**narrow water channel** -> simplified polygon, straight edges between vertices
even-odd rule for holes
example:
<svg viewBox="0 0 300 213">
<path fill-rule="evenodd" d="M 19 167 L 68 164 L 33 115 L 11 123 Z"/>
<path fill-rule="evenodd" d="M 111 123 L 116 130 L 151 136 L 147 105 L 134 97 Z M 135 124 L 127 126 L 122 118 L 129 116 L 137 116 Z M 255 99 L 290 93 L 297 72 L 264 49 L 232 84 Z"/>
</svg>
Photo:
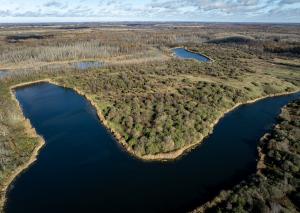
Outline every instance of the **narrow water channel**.
<svg viewBox="0 0 300 213">
<path fill-rule="evenodd" d="M 264 133 L 271 128 L 282 106 L 292 100 L 300 97 L 300 93 L 293 95 L 266 99 L 250 105 L 241 106 L 224 117 L 215 128 L 214 133 L 199 147 L 177 161 L 164 163 L 158 162 L 143 162 L 127 154 L 98 120 L 94 109 L 85 98 L 71 90 L 47 83 L 41 83 L 17 89 L 16 96 L 24 111 L 25 116 L 30 119 L 37 132 L 45 138 L 46 145 L 41 151 L 36 162 L 16 179 L 8 192 L 8 198 L 5 210 L 9 213 L 18 212 L 42 213 L 49 212 L 183 212 L 192 209 L 216 195 L 220 189 L 234 185 L 251 173 L 255 171 L 257 155 L 256 150 L 257 142 Z"/>
</svg>

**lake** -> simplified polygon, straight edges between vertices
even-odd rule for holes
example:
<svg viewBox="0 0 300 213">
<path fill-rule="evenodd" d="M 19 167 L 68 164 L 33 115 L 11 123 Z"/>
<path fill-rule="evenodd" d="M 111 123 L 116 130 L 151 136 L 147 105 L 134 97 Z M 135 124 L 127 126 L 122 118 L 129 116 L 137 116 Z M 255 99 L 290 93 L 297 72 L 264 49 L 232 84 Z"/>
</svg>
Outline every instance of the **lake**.
<svg viewBox="0 0 300 213">
<path fill-rule="evenodd" d="M 199 53 L 197 53 L 191 52 L 187 50 L 184 48 L 173 48 L 172 50 L 176 57 L 177 56 L 178 58 L 185 59 L 193 59 L 197 60 L 201 62 L 209 62 L 210 60 L 209 58 Z"/>
<path fill-rule="evenodd" d="M 215 127 L 213 134 L 208 137 L 202 145 L 175 161 L 161 162 L 144 162 L 133 157 L 126 152 L 98 120 L 95 110 L 85 98 L 72 90 L 64 88 L 48 83 L 42 83 L 16 89 L 16 96 L 22 107 L 25 115 L 36 129 L 38 133 L 44 137 L 46 144 L 40 153 L 36 162 L 27 170 L 20 175 L 11 185 L 7 195 L 8 199 L 5 208 L 7 213 L 24 212 L 37 213 L 44 212 L 139 212 L 183 212 L 191 210 L 216 195 L 222 189 L 231 187 L 252 173 L 256 171 L 257 151 L 257 142 L 266 131 L 271 129 L 282 107 L 290 101 L 300 97 L 300 93 L 286 96 L 265 99 L 252 104 L 242 106 L 227 114 Z"/>
</svg>

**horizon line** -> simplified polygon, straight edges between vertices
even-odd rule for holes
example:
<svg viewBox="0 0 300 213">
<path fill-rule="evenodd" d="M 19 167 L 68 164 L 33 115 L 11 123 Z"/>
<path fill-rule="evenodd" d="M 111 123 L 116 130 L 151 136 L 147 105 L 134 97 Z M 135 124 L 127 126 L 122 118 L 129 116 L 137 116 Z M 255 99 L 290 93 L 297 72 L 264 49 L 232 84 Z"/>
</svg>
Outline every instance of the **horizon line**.
<svg viewBox="0 0 300 213">
<path fill-rule="evenodd" d="M 300 24 L 300 22 L 288 22 L 284 21 L 280 22 L 275 22 L 269 21 L 271 22 L 265 21 L 181 21 L 171 20 L 165 21 L 161 20 L 153 21 L 146 21 L 132 20 L 112 21 L 92 21 L 94 20 L 86 21 L 52 21 L 46 22 L 48 21 L 34 22 L 29 21 L 19 22 L 2 22 L 0 19 L 0 24 L 63 24 L 82 23 L 193 23 L 197 24 L 198 23 L 214 23 L 219 24 L 217 23 L 223 24 L 221 23 L 227 24 L 225 23 L 246 24 Z"/>
</svg>

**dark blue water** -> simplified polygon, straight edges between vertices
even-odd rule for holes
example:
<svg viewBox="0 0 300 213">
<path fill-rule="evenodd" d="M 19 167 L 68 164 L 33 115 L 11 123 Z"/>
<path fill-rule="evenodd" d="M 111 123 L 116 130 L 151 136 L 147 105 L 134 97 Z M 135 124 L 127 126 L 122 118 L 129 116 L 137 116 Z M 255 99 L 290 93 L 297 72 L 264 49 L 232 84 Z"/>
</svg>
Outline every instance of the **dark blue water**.
<svg viewBox="0 0 300 213">
<path fill-rule="evenodd" d="M 74 68 L 80 70 L 84 70 L 92 68 L 99 68 L 103 66 L 103 63 L 98 61 L 80 61 L 82 62 L 77 62 L 73 63 Z"/>
<path fill-rule="evenodd" d="M 30 168 L 17 178 L 10 188 L 6 208 L 7 213 L 18 212 L 28 212 L 32 213 L 49 212 L 182 212 L 192 209 L 218 193 L 220 189 L 234 185 L 251 173 L 255 171 L 257 155 L 256 148 L 258 140 L 265 132 L 271 128 L 282 106 L 294 99 L 299 98 L 300 94 L 266 99 L 253 104 L 240 107 L 227 115 L 219 122 L 211 136 L 200 146 L 179 160 L 165 163 L 157 162 L 143 162 L 127 154 L 101 124 L 98 120 L 95 111 L 86 99 L 69 89 L 62 88 L 48 83 L 44 83 L 21 88 L 16 91 L 16 96 L 23 108 L 26 117 L 30 119 L 37 132 L 45 138 L 46 146 L 42 149 L 37 161 Z"/>
<path fill-rule="evenodd" d="M 185 50 L 187 49 L 181 48 L 176 48 L 172 49 L 172 50 L 175 54 L 177 57 L 184 59 L 195 59 L 201 62 L 208 62 L 211 60 L 205 56 L 200 54 L 201 53 L 195 53 Z"/>
</svg>

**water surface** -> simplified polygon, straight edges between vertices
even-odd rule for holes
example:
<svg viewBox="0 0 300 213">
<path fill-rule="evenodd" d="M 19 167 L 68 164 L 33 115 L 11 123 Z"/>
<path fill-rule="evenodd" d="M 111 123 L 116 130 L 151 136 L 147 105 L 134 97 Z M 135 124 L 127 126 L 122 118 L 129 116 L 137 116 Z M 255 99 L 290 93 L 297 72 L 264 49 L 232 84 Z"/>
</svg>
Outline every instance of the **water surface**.
<svg viewBox="0 0 300 213">
<path fill-rule="evenodd" d="M 9 75 L 9 72 L 4 70 L 0 70 L 0 79 L 5 77 Z"/>
<path fill-rule="evenodd" d="M 99 68 L 103 66 L 103 62 L 95 61 L 83 61 L 79 62 L 76 62 L 71 64 L 73 65 L 75 69 L 84 70 L 92 68 Z"/>
<path fill-rule="evenodd" d="M 203 55 L 199 53 L 194 53 L 189 51 L 184 48 L 175 48 L 171 50 L 175 53 L 175 55 L 178 57 L 184 59 L 195 59 L 201 62 L 209 62 L 210 60 L 210 59 Z"/>
<path fill-rule="evenodd" d="M 255 170 L 257 155 L 256 149 L 258 140 L 265 132 L 271 128 L 282 106 L 294 99 L 299 98 L 300 94 L 266 99 L 253 104 L 240 107 L 228 114 L 219 122 L 211 136 L 200 146 L 179 160 L 165 163 L 157 162 L 144 162 L 136 159 L 126 153 L 98 120 L 95 111 L 86 99 L 69 89 L 62 88 L 48 83 L 43 83 L 21 88 L 16 91 L 16 96 L 24 110 L 25 116 L 30 119 L 37 132 L 45 138 L 46 145 L 41 151 L 37 161 L 30 168 L 17 178 L 10 188 L 6 208 L 7 213 L 22 212 L 39 213 L 52 212 L 177 212 L 183 212 L 192 209 L 216 195 L 220 189 L 233 186 Z"/>
</svg>

